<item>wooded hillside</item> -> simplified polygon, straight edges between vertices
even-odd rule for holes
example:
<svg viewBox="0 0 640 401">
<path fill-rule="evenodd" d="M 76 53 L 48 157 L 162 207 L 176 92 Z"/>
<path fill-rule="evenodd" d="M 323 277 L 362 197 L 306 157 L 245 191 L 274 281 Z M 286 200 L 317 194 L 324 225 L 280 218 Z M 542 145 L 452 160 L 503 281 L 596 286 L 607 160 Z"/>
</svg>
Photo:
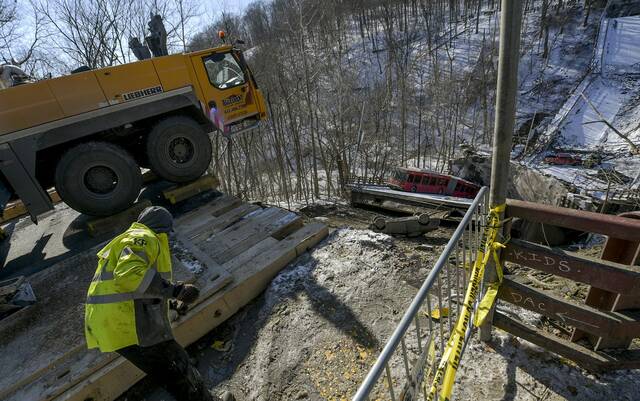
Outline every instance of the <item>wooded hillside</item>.
<svg viewBox="0 0 640 401">
<path fill-rule="evenodd" d="M 23 65 L 34 75 L 63 73 L 82 64 L 95 68 L 134 60 L 125 42 L 130 37 L 143 37 L 148 14 L 159 13 L 167 26 L 170 52 L 202 49 L 220 43 L 216 32 L 222 28 L 230 41 L 242 40 L 250 66 L 268 101 L 271 119 L 258 130 L 229 139 L 214 135 L 215 164 L 210 169 L 221 177 L 224 191 L 248 198 L 305 202 L 324 197 L 340 196 L 350 175 L 382 178 L 393 165 L 408 165 L 448 171 L 448 159 L 489 146 L 493 125 L 494 92 L 496 75 L 499 2 L 494 0 L 281 0 L 253 2 L 241 15 L 225 12 L 209 26 L 201 23 L 199 3 L 189 0 L 174 1 L 160 0 L 70 0 L 34 1 L 30 7 L 8 0 L 1 0 L 0 52 L 7 60 L 25 58 Z M 524 144 L 528 134 L 559 108 L 565 96 L 588 69 L 603 2 L 594 0 L 527 0 L 525 4 L 521 53 L 518 143 Z M 24 10 L 34 12 L 35 42 L 14 46 Z"/>
</svg>

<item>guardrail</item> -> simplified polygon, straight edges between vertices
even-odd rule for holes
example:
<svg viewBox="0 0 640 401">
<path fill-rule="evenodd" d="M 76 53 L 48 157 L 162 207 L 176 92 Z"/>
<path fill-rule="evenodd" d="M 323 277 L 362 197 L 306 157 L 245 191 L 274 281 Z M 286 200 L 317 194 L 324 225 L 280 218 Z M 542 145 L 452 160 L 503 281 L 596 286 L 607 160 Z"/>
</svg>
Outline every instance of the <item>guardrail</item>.
<svg viewBox="0 0 640 401">
<path fill-rule="evenodd" d="M 435 371 L 435 365 L 442 355 L 447 341 L 458 318 L 469 278 L 469 266 L 473 265 L 481 241 L 487 213 L 488 198 L 487 188 L 483 186 L 474 200 L 391 336 L 354 396 L 352 401 L 362 401 L 371 399 L 415 400 L 421 392 L 427 399 L 428 390 L 424 381 Z M 465 335 L 465 347 L 471 333 L 470 327 Z"/>
<path fill-rule="evenodd" d="M 353 175 L 349 177 L 348 182 L 349 185 L 382 185 L 382 186 L 386 185 L 385 180 L 381 177 L 370 176 L 366 177 Z"/>
</svg>

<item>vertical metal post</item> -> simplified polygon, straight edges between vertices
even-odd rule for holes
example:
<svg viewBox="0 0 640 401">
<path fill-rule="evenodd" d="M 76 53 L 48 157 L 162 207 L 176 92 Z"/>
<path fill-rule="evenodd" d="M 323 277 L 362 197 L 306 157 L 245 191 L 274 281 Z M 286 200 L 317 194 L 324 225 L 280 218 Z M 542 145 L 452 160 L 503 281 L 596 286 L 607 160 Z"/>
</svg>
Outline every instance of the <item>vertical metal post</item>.
<svg viewBox="0 0 640 401">
<path fill-rule="evenodd" d="M 522 12 L 522 0 L 501 0 L 501 16 L 500 39 L 495 124 L 493 140 L 492 165 L 490 192 L 490 208 L 505 203 L 509 178 L 509 168 L 517 100 L 517 82 Z M 491 337 L 492 311 L 480 329 L 480 339 L 487 342 Z M 485 273 L 485 282 L 493 282 L 496 278 L 495 266 L 489 264 Z"/>
<path fill-rule="evenodd" d="M 437 282 L 438 290 L 437 294 L 438 302 L 439 318 L 437 322 L 439 328 L 440 340 L 440 352 L 444 354 L 445 344 L 449 338 L 445 339 L 443 324 L 444 325 L 443 319 L 444 321 L 443 313 L 442 308 L 443 310 L 442 295 L 442 278 L 441 280 L 442 270 L 437 276 Z"/>
<path fill-rule="evenodd" d="M 464 296 L 461 297 L 461 293 L 464 289 L 461 289 L 460 272 L 461 263 L 460 252 L 460 241 L 458 241 L 456 245 L 455 258 L 455 271 L 455 282 L 456 312 L 456 320 L 460 313 L 460 305 Z M 464 231 L 462 237 L 462 253 L 464 256 Z M 462 265 L 463 270 L 465 265 Z M 461 271 L 464 272 L 464 270 Z"/>
<path fill-rule="evenodd" d="M 395 401 L 396 400 L 394 390 L 393 383 L 393 379 L 391 375 L 391 372 L 388 363 L 385 364 L 385 369 L 387 377 L 387 379 L 389 387 L 389 392 L 391 400 L 391 401 Z"/>
<path fill-rule="evenodd" d="M 417 313 L 414 319 L 416 331 L 418 348 L 418 353 L 421 354 L 422 352 L 422 348 L 421 331 L 419 321 L 419 317 Z"/>
</svg>

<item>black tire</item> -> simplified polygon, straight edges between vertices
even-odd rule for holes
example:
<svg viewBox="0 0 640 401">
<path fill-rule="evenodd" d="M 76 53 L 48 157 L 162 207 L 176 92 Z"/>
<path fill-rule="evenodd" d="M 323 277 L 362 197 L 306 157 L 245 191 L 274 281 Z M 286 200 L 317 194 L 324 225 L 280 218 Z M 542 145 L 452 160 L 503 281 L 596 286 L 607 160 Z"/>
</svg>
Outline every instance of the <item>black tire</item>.
<svg viewBox="0 0 640 401">
<path fill-rule="evenodd" d="M 425 225 L 429 224 L 431 220 L 429 215 L 427 213 L 423 213 L 418 216 L 418 221 L 421 225 Z"/>
<path fill-rule="evenodd" d="M 380 230 L 384 229 L 386 225 L 386 219 L 382 217 L 379 216 L 374 219 L 373 223 L 376 228 Z"/>
<path fill-rule="evenodd" d="M 142 185 L 142 175 L 139 167 L 131 155 L 120 147 L 113 144 L 102 142 L 90 142 L 78 145 L 66 152 L 59 161 L 56 168 L 55 177 L 56 190 L 64 202 L 74 209 L 84 214 L 96 216 L 108 216 L 123 210 L 133 204 L 140 192 Z"/>
<path fill-rule="evenodd" d="M 179 183 L 192 181 L 200 177 L 209 167 L 212 157 L 212 146 L 208 135 L 198 123 L 190 118 L 182 116 L 166 118 L 154 126 L 147 138 L 146 148 L 149 161 L 152 171 L 162 178 L 169 181 Z"/>
</svg>

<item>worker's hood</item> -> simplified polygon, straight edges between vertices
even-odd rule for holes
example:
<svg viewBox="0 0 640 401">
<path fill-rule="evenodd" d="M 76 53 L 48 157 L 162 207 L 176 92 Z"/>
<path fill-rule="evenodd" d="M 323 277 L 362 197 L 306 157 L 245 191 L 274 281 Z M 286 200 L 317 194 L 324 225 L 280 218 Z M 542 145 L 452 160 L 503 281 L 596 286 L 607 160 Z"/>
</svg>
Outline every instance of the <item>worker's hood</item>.
<svg viewBox="0 0 640 401">
<path fill-rule="evenodd" d="M 166 208 L 158 206 L 152 206 L 144 209 L 138 217 L 137 222 L 142 224 L 157 233 L 169 233 L 173 227 L 173 217 L 169 211 Z"/>
</svg>

